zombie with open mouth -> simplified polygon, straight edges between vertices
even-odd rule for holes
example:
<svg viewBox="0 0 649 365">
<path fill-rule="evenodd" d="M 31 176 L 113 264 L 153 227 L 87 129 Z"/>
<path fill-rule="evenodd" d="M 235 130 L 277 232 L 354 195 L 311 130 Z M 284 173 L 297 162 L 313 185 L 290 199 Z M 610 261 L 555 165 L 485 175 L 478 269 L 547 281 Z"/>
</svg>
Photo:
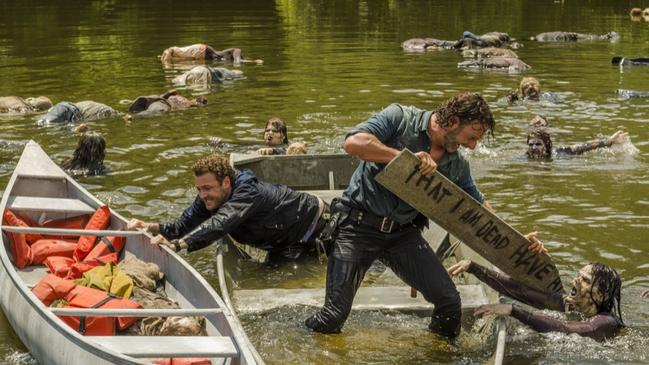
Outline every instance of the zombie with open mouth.
<svg viewBox="0 0 649 365">
<path fill-rule="evenodd" d="M 621 286 L 621 278 L 615 270 L 606 265 L 599 263 L 591 263 L 580 269 L 572 282 L 572 288 L 569 293 L 543 292 L 520 283 L 505 274 L 490 270 L 468 260 L 463 260 L 447 269 L 450 276 L 454 276 L 466 271 L 474 275 L 479 279 L 502 294 L 538 309 L 549 309 L 564 312 L 578 312 L 585 318 L 580 321 L 565 321 L 546 315 L 535 312 L 531 312 L 515 304 L 489 304 L 481 306 L 474 311 L 476 316 L 491 314 L 511 316 L 539 332 L 551 332 L 574 333 L 600 341 L 613 338 L 624 325 L 620 308 Z"/>
</svg>

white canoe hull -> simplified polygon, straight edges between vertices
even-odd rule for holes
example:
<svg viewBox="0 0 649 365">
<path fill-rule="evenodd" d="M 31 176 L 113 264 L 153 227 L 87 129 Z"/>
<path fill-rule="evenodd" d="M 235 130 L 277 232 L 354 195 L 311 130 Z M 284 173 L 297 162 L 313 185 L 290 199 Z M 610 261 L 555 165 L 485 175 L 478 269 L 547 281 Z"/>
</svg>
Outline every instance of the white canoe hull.
<svg viewBox="0 0 649 365">
<path fill-rule="evenodd" d="M 125 351 L 115 350 L 113 342 L 101 337 L 83 336 L 68 326 L 54 314 L 31 292 L 31 287 L 47 273 L 43 266 L 30 266 L 18 271 L 11 262 L 6 232 L 2 232 L 0 248 L 0 305 L 7 319 L 20 339 L 39 363 L 48 365 L 89 364 L 135 364 L 150 363 L 151 358 L 170 357 L 184 357 L 196 354 L 190 357 L 210 357 L 214 364 L 256 364 L 263 363 L 247 338 L 235 316 L 205 279 L 181 258 L 167 248 L 158 249 L 148 243 L 150 237 L 144 234 L 127 237 L 123 256 L 135 256 L 144 261 L 156 263 L 166 275 L 166 293 L 178 302 L 183 309 L 204 308 L 212 309 L 215 313 L 205 314 L 208 336 L 200 339 L 215 339 L 214 343 L 226 343 L 225 348 L 191 349 L 191 336 L 187 338 L 187 350 L 177 350 L 184 356 L 154 356 L 166 353 L 164 342 L 172 338 L 155 337 L 147 350 L 129 348 Z M 55 165 L 36 143 L 30 142 L 26 147 L 0 202 L 0 211 L 18 204 L 18 197 L 29 196 L 27 205 L 32 197 L 49 197 L 66 203 L 76 198 L 77 206 L 86 204 L 91 210 L 97 209 L 101 203 Z M 16 206 L 35 221 L 47 214 L 48 219 L 66 218 L 80 213 L 63 210 L 56 206 Z M 125 230 L 127 220 L 112 211 L 110 230 Z M 118 340 L 128 341 L 128 336 L 113 336 Z M 159 354 L 155 354 L 156 342 L 160 346 Z M 130 357 L 123 353 L 136 353 Z"/>
</svg>

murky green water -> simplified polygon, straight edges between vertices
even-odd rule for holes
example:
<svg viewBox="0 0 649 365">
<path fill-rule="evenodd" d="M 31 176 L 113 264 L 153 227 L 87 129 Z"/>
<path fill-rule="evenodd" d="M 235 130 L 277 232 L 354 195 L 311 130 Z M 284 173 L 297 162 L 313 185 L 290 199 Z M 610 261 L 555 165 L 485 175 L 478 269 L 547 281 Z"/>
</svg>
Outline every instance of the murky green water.
<svg viewBox="0 0 649 365">
<path fill-rule="evenodd" d="M 80 179 L 85 186 L 125 215 L 153 220 L 174 218 L 193 197 L 189 165 L 211 150 L 206 145 L 209 135 L 224 138 L 227 150 L 241 152 L 257 148 L 266 119 L 276 115 L 289 123 L 289 138 L 307 143 L 311 153 L 338 151 L 346 130 L 392 101 L 432 108 L 458 91 L 480 91 L 491 104 L 498 122 L 496 136 L 469 155 L 477 182 L 501 216 L 521 231 L 539 230 L 566 281 L 585 263 L 598 260 L 619 269 L 624 280 L 623 313 L 629 328 L 606 345 L 573 336 L 537 335 L 523 327 L 513 329 L 506 355 L 507 363 L 640 363 L 649 361 L 649 316 L 639 292 L 649 287 L 649 203 L 648 142 L 649 104 L 647 99 L 618 100 L 613 92 L 617 88 L 649 90 L 649 68 L 620 70 L 610 65 L 612 55 L 646 56 L 649 48 L 649 21 L 632 22 L 628 16 L 629 5 L 615 1 L 568 2 L 498 1 L 427 2 L 423 1 L 280 1 L 192 2 L 69 1 L 63 4 L 41 1 L 3 1 L 0 16 L 0 95 L 49 96 L 54 102 L 94 100 L 125 110 L 119 100 L 163 93 L 179 70 L 163 69 L 157 57 L 167 46 L 205 42 L 217 48 L 240 47 L 248 57 L 264 59 L 264 65 L 241 65 L 246 79 L 211 89 L 207 107 L 127 122 L 119 119 L 91 122 L 91 128 L 104 134 L 109 144 L 107 163 L 113 171 L 110 175 Z M 483 363 L 490 355 L 491 344 L 467 334 L 450 347 L 425 331 L 426 319 L 395 314 L 353 314 L 341 335 L 324 336 L 307 333 L 300 323 L 313 309 L 298 308 L 242 318 L 253 341 L 269 363 Z M 496 103 L 520 82 L 520 74 L 466 72 L 455 67 L 462 57 L 454 52 L 403 53 L 398 44 L 411 37 L 433 36 L 442 39 L 457 39 L 465 29 L 477 32 L 504 31 L 525 43 L 518 55 L 534 68 L 526 74 L 539 78 L 545 89 L 559 94 L 564 101 L 557 105 L 531 104 L 512 107 Z M 620 129 L 628 130 L 636 150 L 629 145 L 550 163 L 532 163 L 520 158 L 524 150 L 526 122 L 537 112 L 550 118 L 556 146 L 582 141 Z M 32 117 L 0 118 L 0 139 L 19 143 L 33 138 L 58 160 L 70 154 L 77 140 L 67 127 L 38 127 Z M 286 287 L 323 283 L 322 268 L 314 264 L 275 271 L 247 264 L 230 270 L 237 286 L 245 288 Z M 538 33 L 555 29 L 603 34 L 614 29 L 621 35 L 620 43 L 540 44 L 526 40 Z M 13 364 L 28 361 L 6 321 L 0 320 L 0 357 Z M 5 185 L 22 149 L 18 143 L 4 143 L 0 150 L 0 187 Z M 213 250 L 208 249 L 187 257 L 212 283 L 216 283 Z"/>
</svg>

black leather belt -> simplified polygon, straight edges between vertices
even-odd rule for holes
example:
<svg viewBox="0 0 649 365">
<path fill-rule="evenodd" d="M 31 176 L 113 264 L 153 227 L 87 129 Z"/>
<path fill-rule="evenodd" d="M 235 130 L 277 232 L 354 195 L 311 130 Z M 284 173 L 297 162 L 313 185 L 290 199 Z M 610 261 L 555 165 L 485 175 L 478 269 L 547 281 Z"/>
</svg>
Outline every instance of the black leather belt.
<svg viewBox="0 0 649 365">
<path fill-rule="evenodd" d="M 351 207 L 349 218 L 354 221 L 373 227 L 383 233 L 389 233 L 397 231 L 406 226 L 411 223 L 401 224 L 392 220 L 387 217 L 383 217 L 375 215 L 372 213 L 352 208 Z"/>
</svg>

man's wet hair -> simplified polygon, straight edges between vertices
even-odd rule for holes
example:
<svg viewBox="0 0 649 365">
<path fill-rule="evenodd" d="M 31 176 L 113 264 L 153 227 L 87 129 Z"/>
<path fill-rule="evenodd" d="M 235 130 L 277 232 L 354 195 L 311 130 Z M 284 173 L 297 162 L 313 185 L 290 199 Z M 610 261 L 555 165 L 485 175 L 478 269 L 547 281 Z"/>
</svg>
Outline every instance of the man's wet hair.
<svg viewBox="0 0 649 365">
<path fill-rule="evenodd" d="M 93 175 L 102 173 L 105 169 L 103 165 L 106 147 L 106 142 L 104 138 L 100 133 L 90 132 L 85 132 L 80 135 L 77 145 L 72 157 L 64 161 L 61 166 L 65 170 L 78 170 L 85 174 Z"/>
<path fill-rule="evenodd" d="M 460 122 L 459 126 L 462 127 L 471 123 L 477 120 L 481 125 L 485 131 L 492 135 L 495 128 L 495 121 L 489 106 L 485 100 L 478 93 L 466 92 L 457 95 L 449 99 L 436 110 L 434 111 L 437 115 L 437 123 L 442 127 L 448 127 L 451 122 L 450 117 L 457 116 Z"/>
<path fill-rule="evenodd" d="M 273 117 L 268 120 L 266 124 L 266 129 L 269 125 L 276 129 L 281 133 L 283 134 L 284 138 L 282 142 L 283 144 L 287 144 L 289 143 L 287 131 L 287 127 L 284 121 L 277 117 Z"/>
<path fill-rule="evenodd" d="M 197 177 L 207 173 L 213 173 L 216 179 L 221 183 L 226 176 L 230 178 L 232 182 L 236 176 L 236 172 L 225 156 L 218 154 L 211 154 L 200 159 L 192 166 L 193 173 Z"/>
<path fill-rule="evenodd" d="M 621 279 L 618 273 L 612 268 L 606 265 L 599 263 L 591 263 L 592 267 L 592 281 L 590 296 L 591 300 L 595 303 L 598 313 L 611 313 L 623 325 L 622 313 L 620 308 L 621 296 Z M 598 302 L 593 295 L 593 290 L 597 289 L 602 295 L 602 301 Z"/>
<path fill-rule="evenodd" d="M 541 128 L 536 128 L 529 131 L 527 135 L 527 139 L 526 144 L 533 138 L 537 138 L 541 139 L 545 147 L 546 153 L 545 157 L 550 158 L 552 154 L 552 141 L 549 133 L 545 129 Z M 529 150 L 527 153 L 529 158 Z"/>
</svg>

